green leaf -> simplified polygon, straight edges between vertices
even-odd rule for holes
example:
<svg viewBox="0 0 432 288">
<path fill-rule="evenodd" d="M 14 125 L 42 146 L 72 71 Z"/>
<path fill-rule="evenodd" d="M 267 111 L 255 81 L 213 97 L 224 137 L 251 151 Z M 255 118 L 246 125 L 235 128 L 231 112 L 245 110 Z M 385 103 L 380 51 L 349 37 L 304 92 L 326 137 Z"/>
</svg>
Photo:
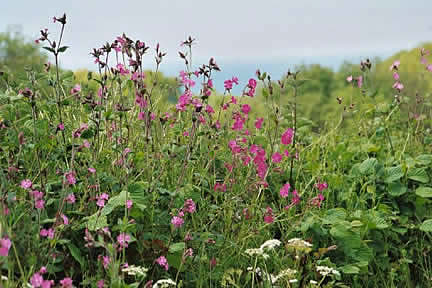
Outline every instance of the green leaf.
<svg viewBox="0 0 432 288">
<path fill-rule="evenodd" d="M 432 189 L 431 187 L 427 187 L 423 186 L 418 188 L 417 188 L 415 193 L 417 194 L 415 195 L 425 198 L 431 198 L 432 196 Z"/>
<path fill-rule="evenodd" d="M 127 193 L 126 191 L 122 191 L 120 194 L 113 197 L 109 199 L 108 203 L 105 205 L 101 211 L 101 215 L 103 215 L 105 216 L 110 214 L 116 207 L 120 206 L 124 206 L 126 201 Z"/>
<path fill-rule="evenodd" d="M 357 274 L 361 271 L 360 270 L 357 266 L 351 265 L 344 265 L 346 266 L 339 267 L 339 270 L 345 274 Z"/>
<path fill-rule="evenodd" d="M 45 46 L 46 47 L 41 47 L 44 49 L 54 54 L 55 52 L 55 50 L 53 48 Z"/>
<path fill-rule="evenodd" d="M 69 47 L 70 46 L 63 46 L 59 48 L 58 51 L 60 53 L 62 53 L 66 51 Z"/>
<path fill-rule="evenodd" d="M 423 183 L 428 183 L 429 181 L 429 177 L 427 174 L 426 170 L 423 168 L 413 168 L 415 169 L 410 169 L 407 174 L 408 178 L 415 181 Z"/>
<path fill-rule="evenodd" d="M 97 215 L 100 213 L 96 213 L 88 217 L 85 217 L 83 220 L 87 221 L 84 223 L 87 228 L 91 231 L 96 231 L 107 226 L 108 226 L 107 221 L 107 217 L 104 215 Z"/>
<path fill-rule="evenodd" d="M 407 187 L 403 185 L 399 182 L 393 182 L 388 185 L 388 191 L 391 196 L 396 197 L 400 196 L 406 193 L 407 189 Z"/>
<path fill-rule="evenodd" d="M 170 245 L 169 250 L 170 253 L 174 253 L 183 251 L 185 247 L 185 243 L 183 242 L 177 242 L 179 243 L 174 243 Z"/>
<path fill-rule="evenodd" d="M 72 243 L 68 243 L 67 246 L 68 247 L 71 254 L 76 261 L 80 264 L 81 268 L 85 267 L 84 266 L 84 260 L 80 252 L 80 249 L 73 244 Z"/>
<path fill-rule="evenodd" d="M 373 158 L 370 158 L 365 160 L 360 164 L 359 169 L 359 170 L 362 175 L 366 175 L 373 174 L 375 170 L 375 167 L 378 163 L 377 159 Z"/>
<path fill-rule="evenodd" d="M 402 169 L 401 165 L 397 165 L 399 166 L 391 167 L 386 169 L 387 179 L 386 177 L 385 182 L 390 183 L 395 181 L 398 180 L 404 176 L 404 173 Z"/>
<path fill-rule="evenodd" d="M 432 163 L 432 155 L 430 154 L 423 154 L 421 155 L 420 155 L 416 157 L 416 161 L 423 165 L 428 165 Z"/>
<path fill-rule="evenodd" d="M 148 187 L 148 183 L 144 182 L 135 182 L 137 183 L 133 183 L 128 186 L 128 190 L 130 194 L 131 199 L 132 199 L 134 204 L 133 205 L 139 208 L 139 209 L 143 211 L 146 209 L 147 205 L 146 205 L 148 202 L 146 198 L 146 192 Z"/>
<path fill-rule="evenodd" d="M 427 219 L 429 220 L 426 220 L 421 224 L 419 228 L 421 231 L 428 232 L 432 232 L 432 219 Z"/>
<path fill-rule="evenodd" d="M 342 221 L 346 219 L 347 214 L 343 208 L 335 208 L 327 211 L 325 216 L 323 220 L 323 224 L 334 224 Z"/>
</svg>

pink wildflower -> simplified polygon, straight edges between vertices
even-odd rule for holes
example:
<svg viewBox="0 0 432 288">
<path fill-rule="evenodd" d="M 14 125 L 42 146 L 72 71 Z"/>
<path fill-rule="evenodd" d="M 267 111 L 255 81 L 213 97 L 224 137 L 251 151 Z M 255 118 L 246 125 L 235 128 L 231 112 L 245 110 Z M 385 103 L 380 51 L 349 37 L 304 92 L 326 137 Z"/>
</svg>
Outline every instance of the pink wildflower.
<svg viewBox="0 0 432 288">
<path fill-rule="evenodd" d="M 400 78 L 399 74 L 396 72 L 394 72 L 393 75 L 394 80 L 399 80 Z"/>
<path fill-rule="evenodd" d="M 395 60 L 397 61 L 394 61 L 392 65 L 391 65 L 389 70 L 398 70 L 398 69 L 400 65 L 400 61 L 399 60 Z"/>
<path fill-rule="evenodd" d="M 290 188 L 291 188 L 289 183 L 286 183 L 280 190 L 280 195 L 282 198 L 286 198 L 289 194 L 289 192 Z"/>
<path fill-rule="evenodd" d="M 257 118 L 255 122 L 255 126 L 257 129 L 261 129 L 262 127 L 262 126 L 264 119 L 262 118 Z"/>
<path fill-rule="evenodd" d="M 353 79 L 353 76 L 351 75 L 347 77 L 346 80 L 348 83 L 351 83 Z"/>
<path fill-rule="evenodd" d="M 98 281 L 97 284 L 97 288 L 103 288 L 105 283 L 103 279 L 102 279 Z"/>
<path fill-rule="evenodd" d="M 257 84 L 257 81 L 255 79 L 251 78 L 252 79 L 249 79 L 248 83 L 248 87 L 252 89 L 255 89 Z"/>
<path fill-rule="evenodd" d="M 293 135 L 294 134 L 293 129 L 289 128 L 282 134 L 281 139 L 281 143 L 285 145 L 288 145 L 292 143 L 292 139 Z"/>
<path fill-rule="evenodd" d="M 120 233 L 117 237 L 117 242 L 119 246 L 120 249 L 129 247 L 128 246 L 128 242 L 129 243 L 131 239 L 130 235 L 129 235 L 125 233 Z"/>
<path fill-rule="evenodd" d="M 68 225 L 69 224 L 69 220 L 67 216 L 63 214 L 61 214 L 61 216 L 63 220 L 64 225 Z"/>
<path fill-rule="evenodd" d="M 184 206 L 184 210 L 189 213 L 194 213 L 196 210 L 196 205 L 192 199 L 188 199 L 186 200 L 185 201 Z"/>
<path fill-rule="evenodd" d="M 41 209 L 39 210 L 44 209 L 45 201 L 42 199 L 37 199 L 39 200 L 35 200 L 35 208 L 39 209 Z"/>
<path fill-rule="evenodd" d="M 91 167 L 90 168 L 89 166 L 88 171 L 93 174 L 96 172 L 96 169 Z"/>
<path fill-rule="evenodd" d="M 156 259 L 156 263 L 162 267 L 167 271 L 168 271 L 169 267 L 167 259 L 166 260 L 165 256 L 160 256 L 160 257 Z"/>
<path fill-rule="evenodd" d="M 231 90 L 233 88 L 233 84 L 232 80 L 225 80 L 224 83 L 224 88 L 227 90 Z"/>
<path fill-rule="evenodd" d="M 81 86 L 78 84 L 77 84 L 71 89 L 70 94 L 71 94 L 73 95 L 78 93 L 81 92 Z"/>
<path fill-rule="evenodd" d="M 248 114 L 250 112 L 251 108 L 248 104 L 244 104 L 243 106 L 242 104 L 242 111 L 244 114 Z"/>
<path fill-rule="evenodd" d="M 67 277 L 62 280 L 60 282 L 62 288 L 72 288 L 73 282 L 71 278 L 69 277 Z"/>
<path fill-rule="evenodd" d="M 71 204 L 75 203 L 75 195 L 72 193 L 70 193 L 70 195 L 69 193 L 65 199 L 67 203 Z"/>
<path fill-rule="evenodd" d="M 264 216 L 264 222 L 265 222 L 269 224 L 273 223 L 274 221 L 273 213 L 272 208 L 268 207 L 266 208 L 266 212 Z"/>
<path fill-rule="evenodd" d="M 76 184 L 75 172 L 74 171 L 70 171 L 70 172 L 65 173 L 65 176 L 67 180 L 68 184 L 72 185 Z"/>
<path fill-rule="evenodd" d="M 174 216 L 171 221 L 171 222 L 175 227 L 176 228 L 180 228 L 184 223 L 184 222 L 183 218 L 176 216 Z"/>
<path fill-rule="evenodd" d="M 0 239 L 0 256 L 8 257 L 9 249 L 11 248 L 11 244 L 12 244 L 9 238 L 7 237 L 5 237 Z"/>
<path fill-rule="evenodd" d="M 272 162 L 277 163 L 281 162 L 282 158 L 282 156 L 279 152 L 275 152 L 272 156 Z"/>
<path fill-rule="evenodd" d="M 126 207 L 129 209 L 131 209 L 133 204 L 133 201 L 129 199 L 126 201 Z"/>
<path fill-rule="evenodd" d="M 29 179 L 24 179 L 26 180 L 22 180 L 20 186 L 25 189 L 30 189 L 32 186 L 32 181 Z"/>
<path fill-rule="evenodd" d="M 57 127 L 60 131 L 64 131 L 65 128 L 63 123 L 59 123 Z"/>
<path fill-rule="evenodd" d="M 38 273 L 36 273 L 30 278 L 30 282 L 33 288 L 34 287 L 41 287 L 42 284 L 44 280 L 42 276 Z"/>
</svg>

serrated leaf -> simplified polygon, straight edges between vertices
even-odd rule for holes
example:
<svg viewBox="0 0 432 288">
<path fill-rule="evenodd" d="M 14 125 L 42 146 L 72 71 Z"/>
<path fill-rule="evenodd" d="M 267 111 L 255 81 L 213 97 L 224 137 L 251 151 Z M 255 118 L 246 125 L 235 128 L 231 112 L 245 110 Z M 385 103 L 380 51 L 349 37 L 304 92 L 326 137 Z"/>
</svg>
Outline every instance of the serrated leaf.
<svg viewBox="0 0 432 288">
<path fill-rule="evenodd" d="M 429 220 L 426 220 L 421 224 L 419 228 L 421 231 L 428 232 L 432 232 L 432 219 L 427 219 Z"/>
<path fill-rule="evenodd" d="M 343 208 L 335 208 L 327 211 L 325 217 L 324 215 L 323 224 L 335 224 L 344 220 L 345 220 L 347 214 Z"/>
<path fill-rule="evenodd" d="M 431 187 L 427 187 L 423 186 L 418 188 L 417 188 L 415 193 L 417 194 L 415 195 L 425 198 L 431 198 L 432 196 L 432 189 Z"/>
<path fill-rule="evenodd" d="M 390 183 L 395 181 L 398 180 L 404 176 L 404 173 L 400 164 L 398 166 L 387 168 L 386 171 L 387 176 L 385 180 L 385 182 Z"/>
<path fill-rule="evenodd" d="M 407 174 L 408 178 L 415 181 L 422 183 L 428 183 L 429 181 L 429 177 L 425 169 L 423 168 L 413 168 L 415 169 L 410 169 Z"/>
</svg>

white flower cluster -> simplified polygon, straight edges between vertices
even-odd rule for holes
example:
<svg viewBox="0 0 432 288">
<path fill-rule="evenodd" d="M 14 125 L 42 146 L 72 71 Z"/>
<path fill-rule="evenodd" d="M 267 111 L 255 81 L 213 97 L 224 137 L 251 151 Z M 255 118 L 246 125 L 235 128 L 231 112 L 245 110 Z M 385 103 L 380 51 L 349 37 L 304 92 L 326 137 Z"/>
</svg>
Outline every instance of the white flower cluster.
<svg viewBox="0 0 432 288">
<path fill-rule="evenodd" d="M 173 280 L 169 279 L 161 279 L 157 281 L 152 287 L 153 288 L 163 288 L 171 286 L 176 286 L 176 284 Z"/>
<path fill-rule="evenodd" d="M 289 246 L 302 247 L 306 248 L 314 246 L 312 244 L 306 241 L 299 238 L 293 238 L 287 241 Z"/>
<path fill-rule="evenodd" d="M 275 248 L 276 247 L 281 245 L 281 241 L 280 241 L 276 239 L 271 239 L 273 240 L 268 240 L 262 244 L 259 248 L 255 248 L 247 249 L 246 248 L 245 253 L 252 257 L 255 256 L 261 256 L 265 259 L 269 258 L 269 255 L 264 252 L 266 250 L 271 250 Z"/>
<path fill-rule="evenodd" d="M 326 276 L 330 274 L 331 274 L 335 275 L 340 276 L 340 272 L 335 269 L 331 268 L 332 267 L 322 266 L 317 266 L 316 268 L 317 272 L 319 272 L 322 276 Z"/>
<path fill-rule="evenodd" d="M 131 265 L 127 267 L 122 269 L 122 272 L 124 272 L 128 274 L 128 275 L 132 275 L 136 276 L 136 275 L 145 277 L 147 274 L 148 268 L 143 267 L 139 266 Z"/>
<path fill-rule="evenodd" d="M 273 284 L 279 280 L 281 278 L 287 277 L 291 278 L 294 277 L 297 272 L 298 271 L 288 268 L 287 269 L 280 271 L 278 275 L 273 277 L 272 278 L 272 282 Z M 297 279 L 290 279 L 289 281 L 290 283 L 294 283 L 297 282 Z"/>
</svg>

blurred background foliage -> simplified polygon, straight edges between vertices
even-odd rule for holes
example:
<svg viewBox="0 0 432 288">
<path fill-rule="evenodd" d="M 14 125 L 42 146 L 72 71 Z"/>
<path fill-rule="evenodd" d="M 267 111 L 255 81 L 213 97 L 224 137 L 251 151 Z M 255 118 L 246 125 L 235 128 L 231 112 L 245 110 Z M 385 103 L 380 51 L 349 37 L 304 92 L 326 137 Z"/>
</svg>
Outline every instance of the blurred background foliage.
<svg viewBox="0 0 432 288">
<path fill-rule="evenodd" d="M 371 104 L 393 101 L 395 92 L 392 87 L 394 80 L 389 69 L 394 60 L 400 60 L 400 78 L 405 87 L 403 94 L 407 100 L 407 110 L 416 100 L 416 96 L 425 99 L 429 99 L 432 82 L 431 73 L 426 70 L 424 65 L 420 63 L 420 46 L 428 50 L 432 49 L 432 43 L 424 43 L 417 48 L 407 51 L 401 51 L 386 59 L 372 59 L 372 69 L 366 73 L 361 72 L 359 63 L 344 62 L 337 71 L 317 64 L 296 66 L 294 70 L 300 72 L 299 77 L 307 80 L 299 89 L 299 95 L 297 100 L 299 113 L 302 117 L 312 120 L 316 128 L 322 128 L 326 122 L 338 122 L 345 106 L 349 107 L 352 102 L 356 105 L 363 104 Z M 4 81 L 0 81 L 0 90 L 5 90 L 7 81 L 14 81 L 18 83 L 22 80 L 27 78 L 27 70 L 42 71 L 49 60 L 47 55 L 34 42 L 27 39 L 18 31 L 11 31 L 0 33 L 0 70 L 3 74 Z M 155 93 L 159 107 L 164 109 L 166 105 L 176 103 L 181 92 L 176 78 L 166 76 L 159 72 L 146 71 L 146 83 L 148 87 L 152 87 L 155 80 L 159 81 Z M 276 101 L 283 106 L 290 104 L 293 92 L 288 86 L 281 90 L 276 79 L 272 79 Z M 254 105 L 253 114 L 263 115 L 266 99 L 259 88 L 257 95 L 254 99 L 244 99 L 243 101 Z M 73 71 L 75 83 L 83 83 L 96 92 L 97 82 L 87 80 L 89 71 L 85 69 Z M 363 89 L 358 89 L 345 80 L 350 75 L 357 77 L 361 74 L 365 79 Z M 210 102 L 215 108 L 219 105 L 222 97 L 211 97 Z M 48 88 L 48 83 L 44 83 L 43 79 L 37 84 L 47 87 L 40 89 L 50 94 L 52 90 Z M 216 95 L 221 96 L 222 91 L 215 91 Z M 342 104 L 338 104 L 337 98 L 342 99 Z M 93 73 L 93 77 L 97 77 L 97 73 Z M 236 71 L 232 71 L 234 76 Z"/>
</svg>

